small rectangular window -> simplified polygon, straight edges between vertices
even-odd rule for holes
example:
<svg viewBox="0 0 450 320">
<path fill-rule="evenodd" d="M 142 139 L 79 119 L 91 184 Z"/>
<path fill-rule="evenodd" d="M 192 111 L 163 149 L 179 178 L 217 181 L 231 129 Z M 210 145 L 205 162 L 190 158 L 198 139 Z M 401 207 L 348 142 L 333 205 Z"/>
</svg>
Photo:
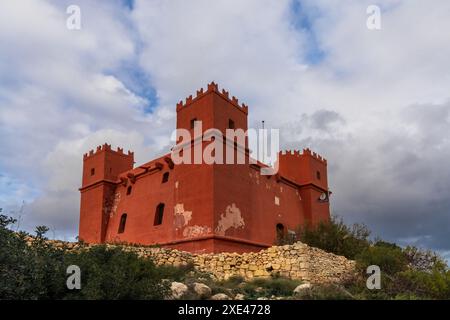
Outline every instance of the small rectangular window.
<svg viewBox="0 0 450 320">
<path fill-rule="evenodd" d="M 164 183 L 168 182 L 169 178 L 169 172 L 166 172 L 163 174 L 162 183 Z"/>
<path fill-rule="evenodd" d="M 231 119 L 229 119 L 228 128 L 231 129 L 235 129 L 235 124 L 233 120 Z"/>
<path fill-rule="evenodd" d="M 320 171 L 317 171 L 316 173 L 316 177 L 319 181 L 321 178 Z"/>
<path fill-rule="evenodd" d="M 91 173 L 90 171 L 91 176 L 95 175 L 95 168 L 91 168 Z"/>
</svg>

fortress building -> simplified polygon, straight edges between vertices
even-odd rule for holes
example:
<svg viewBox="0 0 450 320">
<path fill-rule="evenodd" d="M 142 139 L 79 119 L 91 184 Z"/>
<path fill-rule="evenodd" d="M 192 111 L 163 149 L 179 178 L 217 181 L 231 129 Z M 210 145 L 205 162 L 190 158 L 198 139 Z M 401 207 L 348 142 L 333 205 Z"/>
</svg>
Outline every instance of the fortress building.
<svg viewBox="0 0 450 320">
<path fill-rule="evenodd" d="M 81 194 L 79 238 L 89 243 L 122 242 L 159 245 L 193 252 L 239 252 L 257 251 L 275 244 L 278 239 L 294 235 L 299 226 L 329 220 L 329 194 L 327 178 L 327 161 L 309 150 L 280 152 L 278 156 L 278 173 L 273 175 L 261 175 L 261 169 L 267 166 L 259 162 L 240 164 L 191 164 L 185 163 L 175 164 L 172 152 L 151 161 L 135 167 L 133 151 L 125 153 L 121 147 L 114 151 L 109 144 L 104 144 L 84 155 Z M 224 89 L 220 91 L 214 81 L 204 90 L 197 91 L 196 97 L 189 96 L 185 101 L 177 104 L 177 128 L 193 132 L 198 121 L 202 121 L 202 134 L 213 127 L 225 135 L 226 128 L 247 130 L 248 107 L 229 95 Z M 247 161 L 249 157 L 248 146 L 225 137 L 222 143 L 243 152 Z M 187 143 L 191 149 L 199 145 L 204 149 L 209 143 L 195 137 Z"/>
</svg>

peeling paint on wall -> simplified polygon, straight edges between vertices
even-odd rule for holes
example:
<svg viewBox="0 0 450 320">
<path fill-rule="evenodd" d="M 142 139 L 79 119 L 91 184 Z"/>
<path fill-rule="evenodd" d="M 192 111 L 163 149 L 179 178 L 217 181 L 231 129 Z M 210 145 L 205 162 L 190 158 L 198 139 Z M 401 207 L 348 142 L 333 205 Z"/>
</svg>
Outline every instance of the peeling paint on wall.
<svg viewBox="0 0 450 320">
<path fill-rule="evenodd" d="M 174 226 L 176 230 L 183 229 L 183 237 L 195 237 L 205 235 L 211 232 L 211 228 L 207 226 L 198 226 L 200 225 L 187 226 L 192 219 L 192 211 L 185 211 L 183 203 L 177 203 L 174 208 Z"/>
<path fill-rule="evenodd" d="M 228 229 L 233 228 L 237 229 L 238 228 L 244 228 L 245 224 L 244 220 L 241 215 L 240 208 L 236 207 L 235 203 L 233 203 L 227 207 L 224 215 L 222 213 L 216 229 L 216 233 L 220 235 L 225 235 L 225 233 Z"/>
<path fill-rule="evenodd" d="M 204 226 L 195 225 L 193 226 L 189 226 L 183 229 L 183 236 L 186 237 L 195 237 L 205 235 L 209 233 L 211 233 L 211 228 Z"/>
<path fill-rule="evenodd" d="M 183 203 L 179 203 L 175 205 L 174 210 L 174 227 L 177 229 L 183 228 L 183 227 L 187 226 L 189 222 L 192 218 L 192 211 L 185 211 Z"/>
<path fill-rule="evenodd" d="M 114 196 L 114 199 L 110 214 L 110 217 L 112 217 L 116 214 L 118 206 L 120 202 L 121 198 L 121 194 L 120 192 L 116 192 Z"/>
<path fill-rule="evenodd" d="M 105 197 L 103 204 L 103 213 L 112 217 L 114 216 L 117 210 L 118 205 L 120 201 L 120 192 L 116 192 L 113 194 L 111 194 Z"/>
</svg>

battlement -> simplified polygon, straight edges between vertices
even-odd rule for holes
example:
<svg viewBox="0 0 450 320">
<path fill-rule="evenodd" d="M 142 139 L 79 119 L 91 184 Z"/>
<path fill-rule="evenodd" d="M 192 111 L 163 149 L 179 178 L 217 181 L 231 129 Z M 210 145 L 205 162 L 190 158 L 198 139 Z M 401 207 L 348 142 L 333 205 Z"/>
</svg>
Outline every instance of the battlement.
<svg viewBox="0 0 450 320">
<path fill-rule="evenodd" d="M 102 152 L 108 151 L 109 152 L 125 156 L 129 156 L 133 157 L 134 156 L 134 152 L 128 151 L 127 155 L 123 152 L 123 148 L 118 147 L 117 150 L 112 150 L 111 145 L 106 143 L 105 144 L 98 146 L 97 147 L 95 151 L 93 150 L 91 150 L 83 155 L 83 160 L 85 160 L 93 156 Z"/>
<path fill-rule="evenodd" d="M 279 152 L 279 155 L 282 156 L 290 155 L 291 156 L 299 157 L 309 156 L 325 164 L 327 164 L 327 160 L 320 155 L 315 152 L 313 152 L 308 148 L 306 148 L 301 151 L 297 150 L 283 150 Z"/>
<path fill-rule="evenodd" d="M 238 99 L 233 95 L 230 99 L 229 92 L 222 88 L 220 92 L 218 85 L 214 81 L 207 85 L 207 89 L 208 90 L 204 91 L 203 87 L 196 91 L 196 98 L 191 95 L 186 98 L 184 104 L 182 100 L 176 104 L 176 108 L 177 112 L 183 108 L 188 106 L 194 102 L 198 100 L 204 96 L 209 93 L 216 93 L 224 99 L 231 104 L 236 107 L 247 115 L 248 113 L 248 106 L 242 102 L 240 105 Z"/>
</svg>

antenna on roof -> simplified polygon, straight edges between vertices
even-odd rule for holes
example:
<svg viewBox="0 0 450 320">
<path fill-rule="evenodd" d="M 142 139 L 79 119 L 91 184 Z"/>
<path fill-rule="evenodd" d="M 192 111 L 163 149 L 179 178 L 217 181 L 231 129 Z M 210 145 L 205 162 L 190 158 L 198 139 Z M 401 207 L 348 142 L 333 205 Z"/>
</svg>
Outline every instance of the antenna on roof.
<svg viewBox="0 0 450 320">
<path fill-rule="evenodd" d="M 262 130 L 263 128 L 262 133 L 263 137 L 262 150 L 263 148 L 262 153 L 262 162 L 265 163 L 265 134 L 264 130 L 265 126 L 265 122 L 266 121 L 262 120 Z"/>
</svg>

